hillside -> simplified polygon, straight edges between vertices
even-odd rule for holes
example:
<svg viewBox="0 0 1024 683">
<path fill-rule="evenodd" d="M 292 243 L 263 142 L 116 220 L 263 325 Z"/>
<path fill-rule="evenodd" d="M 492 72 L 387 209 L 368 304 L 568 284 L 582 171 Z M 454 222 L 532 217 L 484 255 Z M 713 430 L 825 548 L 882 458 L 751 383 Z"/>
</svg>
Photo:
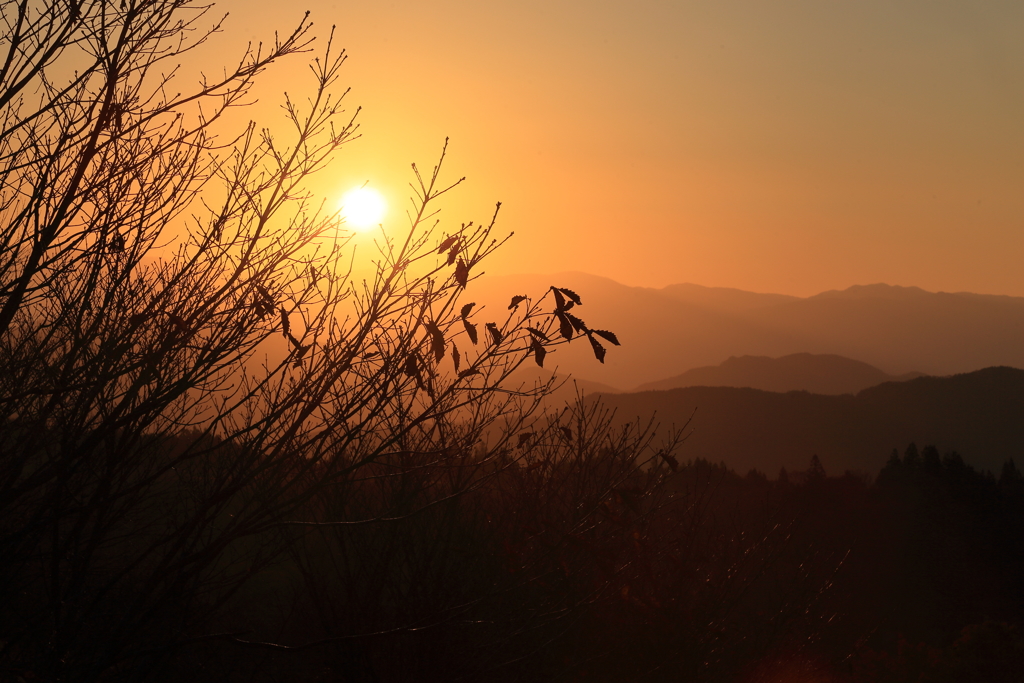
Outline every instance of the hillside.
<svg viewBox="0 0 1024 683">
<path fill-rule="evenodd" d="M 608 279 L 577 272 L 549 275 L 485 276 L 470 283 L 465 296 L 489 307 L 478 314 L 489 320 L 503 320 L 511 294 L 541 294 L 551 285 L 573 288 L 583 297 L 583 305 L 575 312 L 590 325 L 615 331 L 623 345 L 610 351 L 604 366 L 597 364 L 585 340 L 551 352 L 546 365 L 554 370 L 624 389 L 676 376 L 694 368 L 717 365 L 731 356 L 748 355 L 778 357 L 799 353 L 831 354 L 859 360 L 894 376 L 916 371 L 932 375 L 950 375 L 992 366 L 1024 367 L 1024 298 L 960 293 L 930 293 L 916 288 L 881 285 L 858 286 L 805 298 L 679 284 L 661 289 L 629 287 Z"/>
<path fill-rule="evenodd" d="M 889 374 L 869 364 L 832 354 L 818 354 L 801 353 L 775 358 L 760 356 L 733 356 L 719 365 L 696 368 L 674 377 L 642 385 L 635 391 L 664 390 L 693 386 L 712 386 L 745 387 L 775 392 L 802 391 L 827 395 L 851 394 L 888 381 L 903 381 L 917 377 L 921 373 L 910 373 L 898 376 Z"/>
<path fill-rule="evenodd" d="M 949 377 L 922 377 L 902 382 L 888 382 L 852 395 L 827 396 L 801 392 L 776 393 L 747 388 L 699 387 L 602 396 L 603 403 L 616 410 L 619 420 L 645 419 L 655 413 L 663 426 L 682 425 L 693 415 L 692 432 L 683 450 L 684 457 L 722 461 L 743 473 L 753 467 L 775 476 L 779 468 L 805 469 L 811 456 L 817 453 L 828 472 L 838 473 L 848 469 L 877 473 L 894 448 L 904 449 L 909 442 L 938 445 L 940 451 L 955 450 L 974 466 L 998 472 L 1006 458 L 1024 459 L 1024 370 L 1005 367 L 993 367 Z"/>
</svg>

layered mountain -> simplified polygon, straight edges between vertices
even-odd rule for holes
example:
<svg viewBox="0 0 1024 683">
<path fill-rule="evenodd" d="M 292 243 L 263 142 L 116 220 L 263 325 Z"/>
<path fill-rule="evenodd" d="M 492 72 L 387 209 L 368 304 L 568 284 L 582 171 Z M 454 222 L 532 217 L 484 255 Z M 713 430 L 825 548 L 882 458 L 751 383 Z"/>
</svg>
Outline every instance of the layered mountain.
<svg viewBox="0 0 1024 683">
<path fill-rule="evenodd" d="M 744 471 L 755 467 L 774 476 L 781 467 L 805 470 L 812 455 L 818 455 L 827 470 L 835 475 L 849 469 L 877 474 L 894 447 L 901 451 L 911 442 L 936 445 L 942 452 L 956 451 L 973 466 L 998 472 L 1005 460 L 1014 458 L 1019 467 L 1024 461 L 1024 370 L 1006 367 L 995 367 L 947 377 L 923 377 L 901 382 L 887 382 L 858 393 L 828 396 L 803 392 L 778 393 L 746 388 L 718 387 L 691 387 L 657 391 L 595 396 L 615 411 L 617 420 L 646 422 L 654 415 L 664 430 L 689 423 L 689 436 L 682 450 L 683 458 L 703 458 Z"/>
<path fill-rule="evenodd" d="M 832 354 L 797 353 L 777 358 L 762 356 L 732 356 L 719 365 L 695 368 L 674 377 L 641 385 L 635 391 L 664 390 L 693 386 L 709 386 L 746 387 L 774 392 L 803 391 L 827 395 L 850 394 L 889 381 L 904 381 L 918 376 L 922 373 L 909 373 L 902 375 L 891 375 L 869 364 Z"/>
<path fill-rule="evenodd" d="M 465 299 L 488 305 L 485 310 L 476 309 L 482 320 L 504 320 L 511 295 L 541 296 L 550 285 L 571 288 L 582 297 L 583 304 L 573 311 L 590 326 L 614 331 L 623 345 L 609 350 L 604 366 L 597 362 L 585 338 L 554 350 L 547 358 L 547 367 L 622 389 L 675 377 L 691 369 L 721 364 L 727 357 L 747 355 L 777 357 L 800 353 L 837 355 L 861 361 L 894 376 L 916 371 L 932 375 L 950 375 L 992 366 L 1024 367 L 1024 298 L 963 293 L 931 293 L 917 288 L 882 285 L 857 286 L 841 291 L 831 291 L 805 298 L 685 284 L 656 289 L 626 286 L 605 278 L 579 273 L 564 273 L 552 275 L 486 276 L 470 282 Z"/>
</svg>

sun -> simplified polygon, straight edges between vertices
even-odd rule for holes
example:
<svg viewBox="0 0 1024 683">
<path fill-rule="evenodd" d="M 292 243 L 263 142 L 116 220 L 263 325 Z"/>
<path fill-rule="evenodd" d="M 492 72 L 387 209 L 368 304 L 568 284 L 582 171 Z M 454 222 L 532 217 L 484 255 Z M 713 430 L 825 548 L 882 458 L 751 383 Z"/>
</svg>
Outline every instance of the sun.
<svg viewBox="0 0 1024 683">
<path fill-rule="evenodd" d="M 380 223 L 386 211 L 386 202 L 380 193 L 372 189 L 364 187 L 360 187 L 351 190 L 342 197 L 339 203 L 341 214 L 347 224 L 360 231 L 369 229 Z"/>
</svg>

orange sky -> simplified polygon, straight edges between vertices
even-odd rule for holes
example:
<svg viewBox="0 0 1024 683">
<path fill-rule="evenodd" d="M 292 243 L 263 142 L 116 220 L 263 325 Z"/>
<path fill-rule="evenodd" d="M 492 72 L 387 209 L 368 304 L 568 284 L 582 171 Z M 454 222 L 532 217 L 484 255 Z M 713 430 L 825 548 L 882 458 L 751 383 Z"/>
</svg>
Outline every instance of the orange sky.
<svg viewBox="0 0 1024 683">
<path fill-rule="evenodd" d="M 366 179 L 393 200 L 404 198 L 410 160 L 430 167 L 446 136 L 450 137 L 449 177 L 468 176 L 467 186 L 445 204 L 444 216 L 453 222 L 487 219 L 495 200 L 503 201 L 503 226 L 517 235 L 487 269 L 499 273 L 583 270 L 634 285 L 655 286 L 682 282 L 802 295 L 873 282 L 1024 296 L 1024 3 L 1016 0 L 794 2 L 544 1 L 340 2 L 309 0 L 304 4 L 227 0 L 217 7 L 233 13 L 218 44 L 228 47 L 288 29 L 308 6 L 322 37 L 333 22 L 350 57 L 342 78 L 352 86 L 351 103 L 362 106 L 362 139 L 354 143 L 322 180 L 322 191 L 339 194 Z M 298 60 L 270 74 L 259 94 L 265 104 L 274 103 L 282 88 L 301 95 L 305 76 Z M 278 116 L 262 105 L 249 111 Z"/>
</svg>

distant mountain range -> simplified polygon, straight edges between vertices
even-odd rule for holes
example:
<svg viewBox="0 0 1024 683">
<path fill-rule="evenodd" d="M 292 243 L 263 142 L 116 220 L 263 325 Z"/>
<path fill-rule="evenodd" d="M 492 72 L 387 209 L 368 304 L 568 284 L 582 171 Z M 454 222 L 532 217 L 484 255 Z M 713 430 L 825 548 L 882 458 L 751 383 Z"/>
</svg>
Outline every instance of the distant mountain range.
<svg viewBox="0 0 1024 683">
<path fill-rule="evenodd" d="M 919 376 L 923 373 L 908 373 L 901 375 L 891 375 L 869 364 L 832 354 L 819 354 L 799 353 L 776 358 L 761 356 L 732 356 L 719 365 L 695 368 L 674 377 L 641 385 L 635 391 L 664 390 L 694 386 L 754 388 L 774 392 L 803 391 L 827 395 L 852 394 L 887 381 L 905 381 Z"/>
<path fill-rule="evenodd" d="M 659 391 L 694 386 L 750 388 L 773 392 L 805 391 L 825 395 L 853 394 L 870 387 L 890 381 L 904 381 L 922 376 L 922 373 L 909 373 L 897 376 L 886 373 L 871 365 L 836 355 L 799 353 L 779 358 L 760 356 L 731 357 L 719 365 L 692 369 L 678 376 L 642 385 L 633 391 Z M 602 393 L 624 393 L 609 385 L 580 378 L 557 374 L 537 367 L 531 362 L 526 362 L 507 382 L 507 386 L 531 386 L 557 375 L 556 383 L 565 382 L 549 397 L 556 403 L 572 399 L 578 389 L 585 394 Z"/>
<path fill-rule="evenodd" d="M 852 395 L 822 395 L 803 392 L 779 393 L 747 388 L 719 387 L 692 387 L 599 396 L 621 422 L 655 415 L 663 428 L 683 425 L 692 416 L 692 431 L 682 450 L 682 457 L 721 461 L 742 472 L 754 467 L 774 477 L 781 467 L 804 470 L 813 454 L 819 456 L 827 471 L 835 475 L 853 469 L 876 474 L 895 447 L 902 451 L 912 441 L 921 446 L 934 443 L 941 451 L 956 450 L 972 465 L 998 473 L 1004 461 L 1013 457 L 1019 466 L 1024 465 L 1024 370 L 1006 367 L 993 367 L 948 377 L 921 377 L 901 382 L 887 382 Z"/>
<path fill-rule="evenodd" d="M 624 390 L 677 377 L 690 370 L 716 365 L 733 356 L 753 355 L 777 358 L 795 354 L 836 355 L 866 363 L 893 377 L 915 372 L 944 376 L 992 366 L 1024 367 L 1024 298 L 963 293 L 932 293 L 916 288 L 877 284 L 827 292 L 805 298 L 685 284 L 656 289 L 625 286 L 609 279 L 581 273 L 564 273 L 551 275 L 485 276 L 470 283 L 465 299 L 489 306 L 478 315 L 501 320 L 512 294 L 540 295 L 551 285 L 575 289 L 584 302 L 575 312 L 591 326 L 615 331 L 623 346 L 609 350 L 605 365 L 597 364 L 585 339 L 553 351 L 546 361 L 549 368 Z"/>
<path fill-rule="evenodd" d="M 774 477 L 781 467 L 803 471 L 816 454 L 830 473 L 854 470 L 877 474 L 894 447 L 901 451 L 911 442 L 957 451 L 972 465 L 997 472 L 1009 457 L 1024 467 L 1024 369 L 1024 321 L 1024 298 L 963 293 L 932 293 L 913 287 L 867 285 L 805 298 L 685 284 L 656 289 L 632 287 L 580 272 L 541 276 L 486 277 L 469 284 L 468 297 L 488 306 L 478 314 L 485 319 L 500 319 L 512 294 L 541 294 L 551 285 L 575 289 L 584 303 L 573 311 L 592 327 L 615 331 L 623 346 L 609 349 L 605 365 L 598 364 L 584 340 L 549 352 L 544 370 L 524 368 L 518 376 L 528 381 L 551 371 L 580 378 L 548 399 L 556 404 L 573 397 L 577 387 L 614 410 L 617 420 L 649 420 L 652 414 L 663 427 L 680 426 L 693 416 L 682 457 L 721 461 L 742 472 L 754 467 Z M 614 392 L 635 387 L 633 394 Z"/>
</svg>

